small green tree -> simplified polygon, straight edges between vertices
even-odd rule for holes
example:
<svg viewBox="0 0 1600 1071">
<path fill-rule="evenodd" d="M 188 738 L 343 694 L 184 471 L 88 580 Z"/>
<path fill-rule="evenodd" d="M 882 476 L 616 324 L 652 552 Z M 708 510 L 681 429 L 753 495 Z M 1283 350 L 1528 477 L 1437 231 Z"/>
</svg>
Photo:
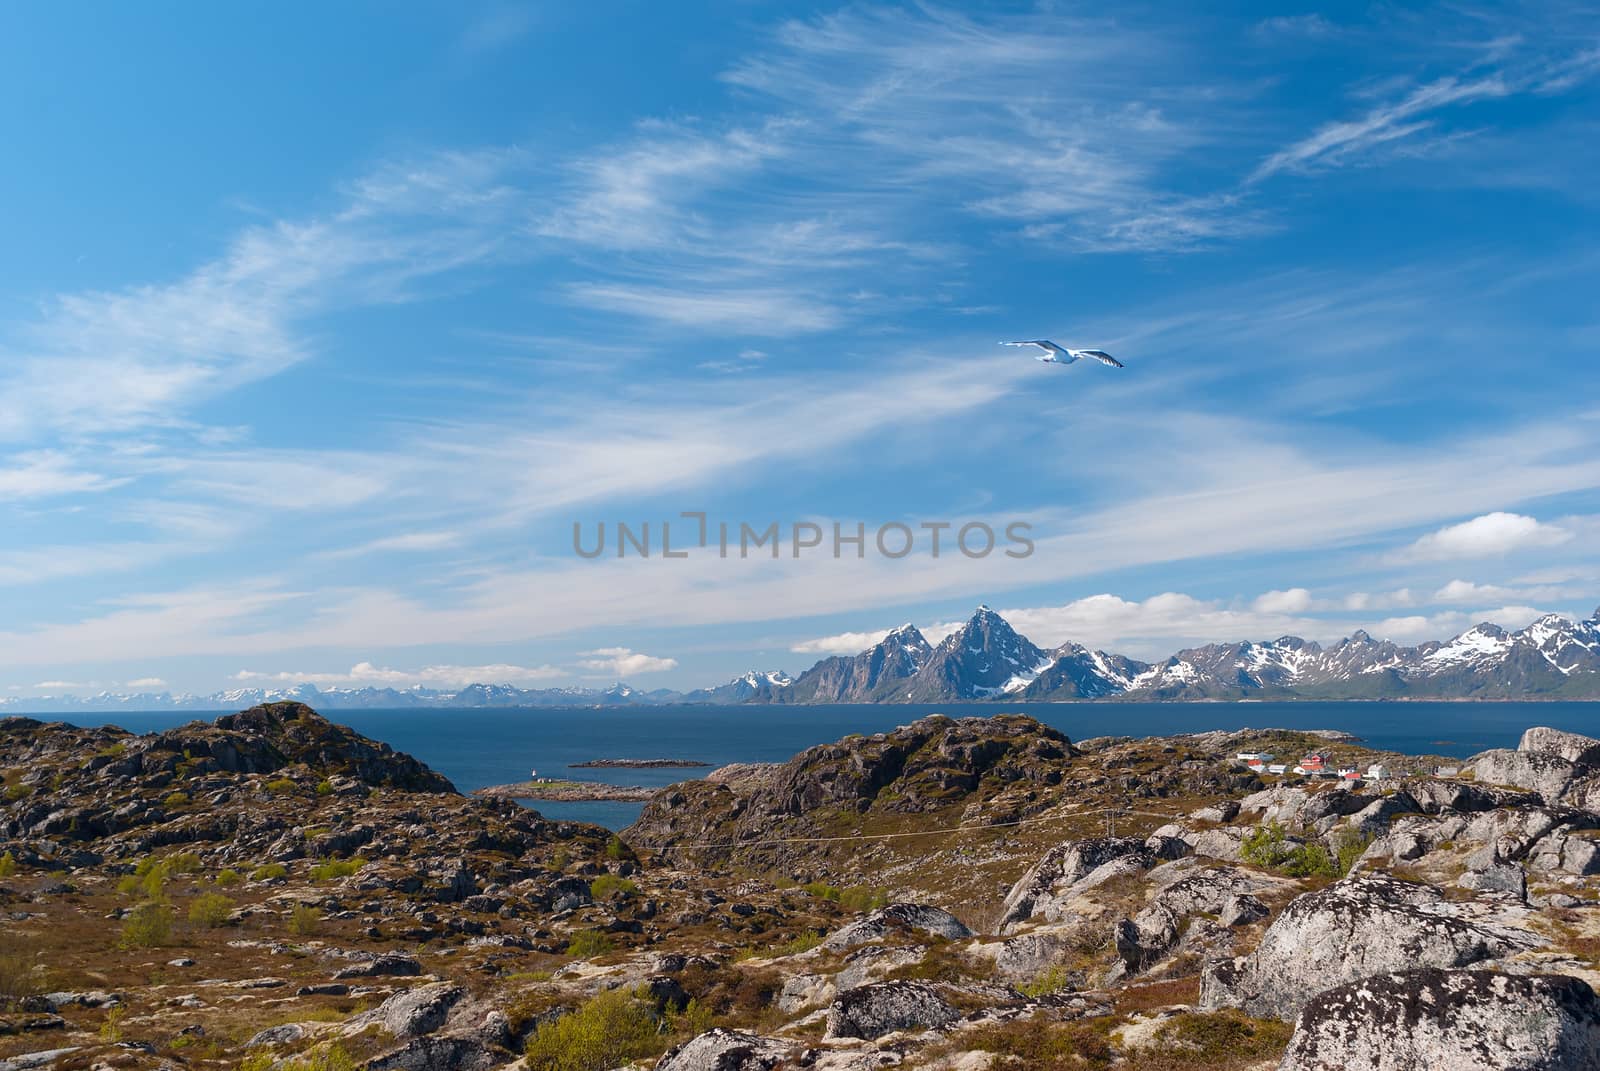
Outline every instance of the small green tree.
<svg viewBox="0 0 1600 1071">
<path fill-rule="evenodd" d="M 124 919 L 121 934 L 121 945 L 127 949 L 156 947 L 167 944 L 171 939 L 173 916 L 170 908 L 163 902 L 151 900 L 141 904 L 132 909 Z"/>
<path fill-rule="evenodd" d="M 228 897 L 217 893 L 205 893 L 191 902 L 188 912 L 189 922 L 207 928 L 216 928 L 225 925 L 236 905 L 234 901 Z"/>
<path fill-rule="evenodd" d="M 288 924 L 289 931 L 293 934 L 301 936 L 311 936 L 318 932 L 321 922 L 321 913 L 319 909 L 308 905 L 297 904 L 291 912 Z"/>
<path fill-rule="evenodd" d="M 659 1052 L 665 1045 L 653 1009 L 624 990 L 616 989 L 597 995 L 574 1012 L 555 1021 L 541 1024 L 529 1040 L 526 1049 L 527 1065 L 531 1071 L 604 1071 Z"/>
</svg>

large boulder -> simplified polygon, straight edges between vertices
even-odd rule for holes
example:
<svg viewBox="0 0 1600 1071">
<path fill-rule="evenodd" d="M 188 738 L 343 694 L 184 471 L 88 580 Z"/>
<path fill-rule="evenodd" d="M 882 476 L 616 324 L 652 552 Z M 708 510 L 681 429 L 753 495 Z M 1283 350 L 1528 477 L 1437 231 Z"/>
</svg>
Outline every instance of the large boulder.
<svg viewBox="0 0 1600 1071">
<path fill-rule="evenodd" d="M 1553 754 L 1579 766 L 1600 766 L 1600 739 L 1546 727 L 1534 727 L 1525 731 L 1516 750 L 1524 752 L 1539 752 Z"/>
<path fill-rule="evenodd" d="M 781 1040 L 719 1028 L 699 1035 L 666 1054 L 656 1066 L 656 1071 L 771 1071 L 783 1064 L 792 1045 Z"/>
<path fill-rule="evenodd" d="M 1600 1001 L 1588 985 L 1577 978 L 1555 975 L 1510 975 L 1498 972 L 1422 969 L 1370 978 L 1331 989 L 1312 999 L 1303 1009 L 1278 1071 L 1551 1071 L 1589 1071 L 1600 1066 Z"/>
<path fill-rule="evenodd" d="M 841 951 L 896 935 L 917 931 L 949 939 L 959 939 L 972 936 L 972 931 L 953 915 L 936 907 L 914 904 L 895 904 L 870 914 L 839 929 L 823 942 L 823 947 L 833 951 Z"/>
<path fill-rule="evenodd" d="M 1051 849 L 1013 885 L 1002 905 L 1001 933 L 1005 933 L 1021 923 L 1037 918 L 1056 922 L 1070 914 L 1067 904 L 1076 892 L 1098 883 L 1095 879 L 1120 868 L 1136 872 L 1147 869 L 1156 862 L 1156 855 L 1139 837 L 1106 837 L 1064 842 Z"/>
<path fill-rule="evenodd" d="M 1244 925 L 1267 916 L 1270 910 L 1254 893 L 1253 884 L 1243 873 L 1232 867 L 1214 867 L 1193 872 L 1163 887 L 1145 908 L 1131 919 L 1123 919 L 1113 924 L 1112 937 L 1115 948 L 1126 969 L 1132 971 L 1143 970 L 1172 951 L 1183 938 L 1200 935 L 1211 928 L 1208 917 L 1196 920 L 1196 916 L 1210 916 L 1223 928 Z"/>
<path fill-rule="evenodd" d="M 347 1020 L 346 1032 L 355 1033 L 372 1024 L 377 1024 L 396 1039 L 405 1040 L 435 1032 L 445 1025 L 456 1006 L 467 995 L 463 987 L 447 982 L 438 982 L 418 986 L 393 995 L 376 1007 Z"/>
<path fill-rule="evenodd" d="M 1207 965 L 1202 977 L 1200 1001 L 1205 1008 L 1237 1007 L 1254 1016 L 1292 1020 L 1308 1000 L 1325 990 L 1372 975 L 1420 967 L 1460 968 L 1539 946 L 1540 938 L 1518 925 L 1514 910 L 1445 900 L 1440 889 L 1386 878 L 1359 876 L 1298 898 L 1269 926 L 1256 950 L 1247 956 Z"/>
<path fill-rule="evenodd" d="M 1507 786 L 1536 792 L 1548 804 L 1555 805 L 1580 779 L 1584 769 L 1557 753 L 1495 749 L 1481 753 L 1470 760 L 1470 766 L 1477 780 L 1485 784 Z"/>
<path fill-rule="evenodd" d="M 863 986 L 840 995 L 828 1009 L 826 1037 L 830 1039 L 857 1038 L 872 1040 L 897 1031 L 940 1029 L 959 1018 L 959 1013 L 929 984 L 913 981 L 889 981 Z"/>
</svg>

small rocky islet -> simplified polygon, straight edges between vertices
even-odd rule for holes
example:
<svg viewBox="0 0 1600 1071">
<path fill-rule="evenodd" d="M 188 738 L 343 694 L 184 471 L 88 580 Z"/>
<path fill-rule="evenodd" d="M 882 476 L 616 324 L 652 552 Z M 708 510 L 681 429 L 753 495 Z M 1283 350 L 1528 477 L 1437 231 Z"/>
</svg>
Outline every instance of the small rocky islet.
<svg viewBox="0 0 1600 1071">
<path fill-rule="evenodd" d="M 1330 734 L 1257 731 L 1075 741 L 1026 717 L 925 718 L 895 731 L 813 747 L 783 764 L 730 766 L 657 791 L 626 831 L 549 820 L 508 800 L 462 796 L 442 775 L 291 702 L 154 734 L 0 719 L 0 1068 L 486 1069 L 931 1069 L 1044 1068 L 1519 1071 L 1600 1068 L 1600 740 L 1539 728 L 1440 777 L 1429 760 L 1378 752 Z M 1238 759 L 1248 752 L 1294 757 L 1316 751 L 1332 766 L 1395 772 L 1376 781 L 1267 776 Z"/>
</svg>

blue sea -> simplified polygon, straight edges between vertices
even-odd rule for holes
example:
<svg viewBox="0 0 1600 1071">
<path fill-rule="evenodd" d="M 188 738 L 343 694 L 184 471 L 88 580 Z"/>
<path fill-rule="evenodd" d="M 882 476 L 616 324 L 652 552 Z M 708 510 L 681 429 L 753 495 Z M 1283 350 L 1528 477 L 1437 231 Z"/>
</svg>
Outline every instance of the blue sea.
<svg viewBox="0 0 1600 1071">
<path fill-rule="evenodd" d="M 1242 702 L 1234 703 L 1140 703 L 763 706 L 697 706 L 563 709 L 555 708 L 355 710 L 329 712 L 332 719 L 419 758 L 448 777 L 463 791 L 527 779 L 533 769 L 542 775 L 657 787 L 704 774 L 696 769 L 569 769 L 567 764 L 605 758 L 667 758 L 712 763 L 783 761 L 805 748 L 853 733 L 882 732 L 935 712 L 956 716 L 1023 712 L 1077 739 L 1108 735 L 1140 736 L 1239 728 L 1339 729 L 1356 735 L 1370 746 L 1406 753 L 1463 757 L 1493 747 L 1514 747 L 1525 727 L 1543 725 L 1600 736 L 1600 703 L 1562 702 Z M 617 830 L 633 821 L 641 807 L 636 803 L 539 803 L 536 808 L 548 817 L 593 822 Z M 115 724 L 140 733 L 216 716 L 186 712 L 121 713 L 75 714 L 65 719 L 82 725 Z"/>
</svg>

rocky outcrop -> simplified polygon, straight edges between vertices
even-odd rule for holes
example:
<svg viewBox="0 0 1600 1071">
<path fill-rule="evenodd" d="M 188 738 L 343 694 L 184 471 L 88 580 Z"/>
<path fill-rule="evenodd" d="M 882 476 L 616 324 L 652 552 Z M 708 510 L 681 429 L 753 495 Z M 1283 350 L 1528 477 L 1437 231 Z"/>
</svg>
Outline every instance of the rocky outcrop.
<svg viewBox="0 0 1600 1071">
<path fill-rule="evenodd" d="M 897 1031 L 919 1031 L 943 1028 L 959 1017 L 956 1009 L 929 984 L 913 981 L 889 981 L 863 986 L 840 995 L 828 1009 L 826 1037 L 832 1039 L 848 1038 L 875 1039 Z"/>
<path fill-rule="evenodd" d="M 972 936 L 972 931 L 953 915 L 935 907 L 913 904 L 896 904 L 872 913 L 836 931 L 823 942 L 823 947 L 832 951 L 844 951 L 866 943 L 880 941 L 893 935 L 919 932 L 953 940 Z"/>
<path fill-rule="evenodd" d="M 1267 930 L 1255 951 L 1247 956 L 1208 965 L 1202 977 L 1201 1003 L 1205 1008 L 1236 1007 L 1254 1016 L 1292 1019 L 1306 1002 L 1326 989 L 1378 974 L 1420 967 L 1461 968 L 1539 946 L 1541 939 L 1518 924 L 1519 915 L 1497 913 L 1487 905 L 1462 904 L 1446 900 L 1437 888 L 1380 877 L 1354 877 L 1293 900 Z"/>
<path fill-rule="evenodd" d="M 1546 727 L 1534 727 L 1524 731 L 1516 750 L 1524 752 L 1539 752 L 1553 754 L 1579 766 L 1600 766 L 1600 739 Z"/>
<path fill-rule="evenodd" d="M 776 1039 L 730 1030 L 718 1028 L 698 1036 L 667 1053 L 656 1066 L 656 1071 L 771 1071 L 782 1066 L 792 1045 Z"/>
<path fill-rule="evenodd" d="M 1232 867 L 1205 868 L 1164 886 L 1144 909 L 1131 919 L 1122 919 L 1113 924 L 1113 944 L 1127 971 L 1142 971 L 1170 953 L 1184 939 L 1192 943 L 1202 943 L 1209 935 L 1204 932 L 1215 926 L 1225 929 L 1248 924 L 1268 916 L 1268 906 L 1255 894 L 1252 881 Z"/>
<path fill-rule="evenodd" d="M 1067 915 L 1067 906 L 1076 889 L 1086 883 L 1085 879 L 1109 866 L 1135 873 L 1147 869 L 1155 863 L 1155 856 L 1140 837 L 1105 837 L 1064 842 L 1049 851 L 1013 885 L 1002 904 L 1001 932 L 1005 933 L 1019 924 L 1030 920 L 1057 921 Z"/>
<path fill-rule="evenodd" d="M 1488 784 L 1516 787 L 1536 792 L 1547 804 L 1556 805 L 1581 778 L 1584 769 L 1558 754 L 1535 751 L 1496 749 L 1481 753 L 1470 760 L 1470 767 L 1478 781 Z"/>
<path fill-rule="evenodd" d="M 1511 975 L 1495 972 L 1422 969 L 1370 978 L 1323 992 L 1304 1005 L 1279 1071 L 1407 1071 L 1428 1068 L 1444 1071 L 1587 1071 L 1600 1066 L 1600 1002 L 1591 988 L 1579 979 L 1556 975 Z"/>
</svg>

